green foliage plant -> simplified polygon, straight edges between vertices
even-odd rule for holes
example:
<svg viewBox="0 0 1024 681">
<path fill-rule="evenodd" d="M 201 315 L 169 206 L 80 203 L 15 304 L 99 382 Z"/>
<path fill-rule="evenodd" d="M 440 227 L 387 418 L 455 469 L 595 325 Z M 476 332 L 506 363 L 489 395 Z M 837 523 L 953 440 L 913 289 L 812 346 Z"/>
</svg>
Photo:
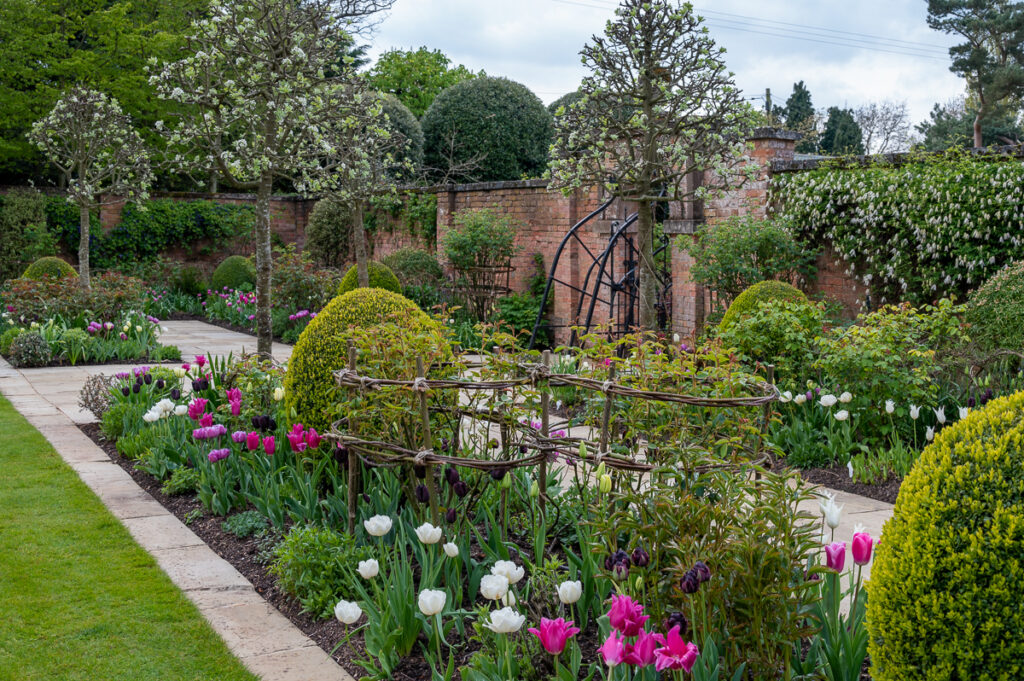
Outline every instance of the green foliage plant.
<svg viewBox="0 0 1024 681">
<path fill-rule="evenodd" d="M 1020 352 L 1024 350 L 1024 272 L 1024 261 L 1018 261 L 1008 265 L 994 275 L 974 292 L 967 301 L 965 318 L 970 324 L 970 338 L 983 350 L 1009 349 Z"/>
<path fill-rule="evenodd" d="M 816 357 L 817 341 L 823 332 L 825 320 L 824 306 L 819 303 L 782 300 L 768 300 L 759 304 L 753 311 L 724 327 L 719 336 L 722 343 L 741 352 L 749 363 L 774 364 L 776 384 L 791 387 L 810 378 L 812 363 Z"/>
<path fill-rule="evenodd" d="M 38 332 L 28 331 L 16 336 L 11 342 L 8 358 L 13 366 L 21 368 L 30 368 L 47 366 L 52 360 L 52 354 L 50 346 Z"/>
<path fill-rule="evenodd" d="M 46 227 L 46 197 L 37 191 L 29 190 L 16 190 L 0 195 L 0 282 L 18 276 L 28 264 L 40 257 L 56 255 L 56 242 Z"/>
<path fill-rule="evenodd" d="M 499 213 L 497 209 L 486 208 L 460 211 L 453 218 L 453 228 L 444 233 L 443 248 L 445 259 L 456 272 L 458 286 L 462 288 L 473 313 L 481 320 L 487 317 L 496 292 L 495 283 L 503 283 L 499 269 L 510 267 L 513 256 L 521 249 L 516 243 L 516 234 L 525 228 L 523 223 L 506 214 Z"/>
<path fill-rule="evenodd" d="M 223 530 L 241 539 L 247 538 L 267 528 L 267 521 L 261 514 L 254 510 L 250 510 L 234 514 L 228 517 L 221 525 Z"/>
<path fill-rule="evenodd" d="M 551 115 L 537 96 L 524 86 L 506 78 L 481 77 L 457 83 L 439 94 L 422 117 L 425 165 L 439 178 L 478 181 L 518 180 L 527 177 L 537 177 L 544 171 L 552 138 L 553 124 Z"/>
<path fill-rule="evenodd" d="M 211 279 L 211 286 L 216 291 L 227 289 L 240 289 L 244 287 L 250 288 L 254 286 L 256 279 L 256 270 L 250 259 L 240 255 L 233 255 L 224 259 L 215 270 Z"/>
<path fill-rule="evenodd" d="M 677 244 L 694 258 L 690 273 L 694 281 L 716 293 L 716 302 L 723 309 L 742 292 L 760 281 L 775 279 L 786 281 L 813 279 L 818 251 L 794 237 L 793 228 L 781 219 L 760 219 L 748 216 L 728 218 L 702 228 L 694 238 L 681 237 Z"/>
<path fill-rule="evenodd" d="M 46 256 L 35 261 L 26 269 L 22 276 L 24 278 L 34 280 L 39 280 L 45 277 L 56 279 L 77 276 L 75 269 L 63 259 L 53 256 Z"/>
<path fill-rule="evenodd" d="M 778 174 L 771 179 L 771 203 L 780 205 L 779 212 L 793 225 L 797 238 L 810 244 L 829 244 L 839 258 L 856 266 L 852 274 L 871 290 L 873 303 L 927 303 L 943 297 L 955 296 L 960 300 L 1010 262 L 1019 259 L 1024 240 L 1024 207 L 1019 200 L 1019 188 L 1024 182 L 1024 165 L 952 150 L 942 155 L 915 157 L 900 165 L 877 164 L 849 167 L 834 163 L 809 172 Z"/>
<path fill-rule="evenodd" d="M 366 549 L 356 547 L 352 537 L 329 528 L 312 525 L 294 525 L 274 550 L 270 570 L 283 590 L 297 599 L 305 612 L 317 619 L 332 617 L 334 607 L 339 599 L 352 600 L 356 593 L 352 582 L 359 578 L 355 570 L 359 561 L 369 557 Z"/>
<path fill-rule="evenodd" d="M 400 294 L 402 287 L 398 279 L 388 266 L 375 261 L 371 261 L 366 264 L 369 276 L 369 288 L 377 288 Z M 359 287 L 357 268 L 354 264 L 342 278 L 338 286 L 337 295 L 343 295 Z"/>
<path fill-rule="evenodd" d="M 3 331 L 0 335 L 0 354 L 5 356 L 9 355 L 12 342 L 19 335 L 25 332 L 24 328 L 17 326 L 11 326 Z"/>
<path fill-rule="evenodd" d="M 169 478 L 165 481 L 161 487 L 161 492 L 169 496 L 188 494 L 194 493 L 199 485 L 199 474 L 197 470 L 193 468 L 183 466 L 174 469 Z"/>
<path fill-rule="evenodd" d="M 320 265 L 327 267 L 340 267 L 350 259 L 349 255 L 352 247 L 352 216 L 350 208 L 339 200 L 328 197 L 317 201 L 309 216 L 306 228 L 306 237 L 305 252 Z"/>
<path fill-rule="evenodd" d="M 728 307 L 719 325 L 719 329 L 725 330 L 746 316 L 755 312 L 760 305 L 768 301 L 784 301 L 804 304 L 808 303 L 806 296 L 800 290 L 788 283 L 776 280 L 765 280 L 752 285 L 737 296 Z"/>
<path fill-rule="evenodd" d="M 1024 641 L 1014 633 L 1024 629 L 1024 548 L 1024 484 L 1021 462 L 1024 452 L 1024 392 L 996 400 L 942 431 L 924 452 L 902 484 L 892 518 L 886 523 L 868 585 L 869 603 L 867 615 L 872 678 L 881 681 L 927 681 L 943 679 L 1009 680 L 1021 677 Z"/>
<path fill-rule="evenodd" d="M 380 262 L 390 268 L 403 286 L 430 284 L 436 286 L 440 284 L 443 278 L 443 271 L 436 257 L 432 254 L 422 249 L 407 247 L 398 250 L 382 258 Z"/>
<path fill-rule="evenodd" d="M 438 94 L 457 83 L 477 76 L 463 65 L 451 66 L 451 60 L 439 50 L 431 50 L 425 47 L 414 50 L 391 49 L 383 53 L 369 72 L 368 77 L 371 85 L 380 91 L 394 96 L 406 106 L 415 118 L 421 118 Z"/>
<path fill-rule="evenodd" d="M 304 330 L 295 345 L 285 380 L 285 408 L 295 410 L 297 420 L 324 433 L 331 423 L 336 399 L 332 372 L 348 366 L 348 341 L 354 328 L 371 330 L 387 343 L 393 353 L 401 353 L 401 348 L 422 334 L 436 339 L 432 353 L 425 357 L 427 364 L 451 360 L 451 350 L 441 335 L 441 326 L 425 314 L 413 303 L 399 294 L 379 288 L 360 288 L 333 299 Z M 403 357 L 396 366 L 390 363 L 399 358 L 392 353 L 391 360 L 360 369 L 380 378 L 411 377 L 408 371 L 414 356 Z"/>
</svg>

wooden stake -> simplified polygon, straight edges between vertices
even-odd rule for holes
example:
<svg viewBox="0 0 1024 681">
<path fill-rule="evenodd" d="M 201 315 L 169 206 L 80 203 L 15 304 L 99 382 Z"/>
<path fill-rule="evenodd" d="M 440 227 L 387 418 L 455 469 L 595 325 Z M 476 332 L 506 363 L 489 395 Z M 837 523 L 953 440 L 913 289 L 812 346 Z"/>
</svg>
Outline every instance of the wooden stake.
<svg viewBox="0 0 1024 681">
<path fill-rule="evenodd" d="M 357 512 L 357 503 L 359 491 L 359 475 L 360 471 L 358 455 L 351 449 L 348 454 L 348 532 L 354 535 Z M 351 339 L 348 344 L 348 368 L 351 372 L 356 370 L 356 349 Z M 354 425 L 350 416 L 349 429 L 352 430 Z M 355 393 L 358 394 L 358 388 Z"/>
<path fill-rule="evenodd" d="M 429 415 L 427 395 L 426 390 L 417 390 L 422 426 L 422 450 L 433 450 L 433 443 Z M 429 496 L 429 503 L 431 511 L 432 523 L 436 526 L 440 526 L 440 518 L 437 498 L 438 494 L 434 477 L 434 465 L 425 463 L 426 474 L 425 478 Z M 422 356 L 417 356 L 416 360 L 417 378 L 425 378 L 425 368 Z"/>
<path fill-rule="evenodd" d="M 541 436 L 545 439 L 549 437 L 550 425 L 550 391 L 549 384 L 545 382 L 541 395 Z M 546 496 L 546 487 L 548 471 L 547 459 L 546 457 L 540 461 L 538 473 L 539 499 L 539 505 L 542 522 L 545 522 Z M 551 367 L 551 354 L 549 349 L 542 352 L 542 364 L 546 367 Z"/>
</svg>

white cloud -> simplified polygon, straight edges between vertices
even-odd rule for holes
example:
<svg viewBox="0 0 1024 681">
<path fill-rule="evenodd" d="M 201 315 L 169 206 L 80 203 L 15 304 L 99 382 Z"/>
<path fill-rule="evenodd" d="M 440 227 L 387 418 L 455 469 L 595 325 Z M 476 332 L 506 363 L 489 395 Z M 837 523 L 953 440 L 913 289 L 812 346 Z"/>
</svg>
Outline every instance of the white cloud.
<svg viewBox="0 0 1024 681">
<path fill-rule="evenodd" d="M 943 102 L 963 93 L 963 82 L 948 71 L 949 62 L 943 48 L 956 42 L 950 37 L 930 30 L 926 22 L 926 4 L 920 0 L 861 0 L 855 3 L 815 0 L 698 0 L 695 5 L 706 14 L 713 37 L 728 50 L 725 61 L 748 96 L 760 96 L 770 86 L 775 101 L 782 104 L 796 81 L 805 80 L 817 108 L 857 105 L 885 99 L 907 102 L 914 122 L 925 119 L 934 102 Z M 612 0 L 517 0 L 398 0 L 388 17 L 380 25 L 371 50 L 373 58 L 389 47 L 414 48 L 422 45 L 443 50 L 455 63 L 522 82 L 547 103 L 575 87 L 584 73 L 577 54 L 590 36 L 601 31 L 614 6 Z M 894 42 L 882 43 L 867 36 L 882 36 Z M 890 53 L 916 51 L 925 56 Z"/>
</svg>

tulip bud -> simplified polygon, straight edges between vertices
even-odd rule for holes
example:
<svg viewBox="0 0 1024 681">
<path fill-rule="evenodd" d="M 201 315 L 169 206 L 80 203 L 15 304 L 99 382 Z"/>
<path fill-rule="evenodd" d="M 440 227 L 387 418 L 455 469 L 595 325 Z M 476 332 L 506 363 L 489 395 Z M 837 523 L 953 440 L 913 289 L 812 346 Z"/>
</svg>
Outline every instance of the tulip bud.
<svg viewBox="0 0 1024 681">
<path fill-rule="evenodd" d="M 162 379 L 158 379 L 156 382 L 156 388 L 162 390 L 165 386 L 165 381 Z"/>
<path fill-rule="evenodd" d="M 605 474 L 606 469 L 605 465 L 602 461 L 595 469 L 595 477 L 600 478 Z"/>
<path fill-rule="evenodd" d="M 450 485 L 454 485 L 456 483 L 460 480 L 460 475 L 456 467 L 450 464 L 445 470 L 445 477 L 447 481 Z"/>
<path fill-rule="evenodd" d="M 581 442 L 579 446 L 579 451 L 578 453 L 581 460 L 586 460 L 588 453 L 587 447 L 585 443 Z"/>
<path fill-rule="evenodd" d="M 711 579 L 711 573 L 710 569 L 705 562 L 699 560 L 695 563 L 693 568 L 697 575 L 699 582 L 703 583 Z"/>
<path fill-rule="evenodd" d="M 349 452 L 347 448 L 339 443 L 334 450 L 333 458 L 339 466 L 344 467 L 348 465 L 349 461 Z"/>
<path fill-rule="evenodd" d="M 502 478 L 501 484 L 504 489 L 510 489 L 512 481 L 512 476 L 507 475 Z"/>
<path fill-rule="evenodd" d="M 176 400 L 180 399 L 181 395 L 181 391 L 177 388 L 173 388 L 170 393 L 170 395 L 171 399 Z"/>
<path fill-rule="evenodd" d="M 699 588 L 700 582 L 699 578 L 695 570 L 691 568 L 684 574 L 680 582 L 680 589 L 687 594 L 692 594 L 697 592 Z"/>
<path fill-rule="evenodd" d="M 140 385 L 136 383 L 136 384 L 133 385 L 131 390 L 133 394 L 138 394 L 140 391 Z"/>
<path fill-rule="evenodd" d="M 611 491 L 612 483 L 611 477 L 607 474 L 602 474 L 599 479 L 599 488 L 600 492 L 606 494 Z"/>
<path fill-rule="evenodd" d="M 364 493 L 363 492 L 362 497 L 362 498 L 365 504 L 370 504 L 371 502 L 371 498 L 368 494 Z"/>
<path fill-rule="evenodd" d="M 496 449 L 499 447 L 499 443 L 497 439 L 491 439 L 488 444 L 491 449 Z"/>
<path fill-rule="evenodd" d="M 502 480 L 506 475 L 507 469 L 503 467 L 496 468 L 492 468 L 489 472 L 489 474 L 493 480 L 498 481 Z"/>
<path fill-rule="evenodd" d="M 415 477 L 419 479 L 425 479 L 426 475 L 426 467 L 421 465 L 416 464 L 418 465 L 414 465 L 413 469 Z"/>
<path fill-rule="evenodd" d="M 131 393 L 131 389 L 127 386 L 125 386 L 121 388 L 121 390 L 122 394 L 126 397 Z"/>
<path fill-rule="evenodd" d="M 428 488 L 422 484 L 418 484 L 415 489 L 415 496 L 417 500 L 421 503 L 425 503 L 429 502 L 430 496 Z"/>
<path fill-rule="evenodd" d="M 456 521 L 457 517 L 457 513 L 455 508 L 449 508 L 445 515 L 445 519 L 447 523 L 452 524 Z"/>
<path fill-rule="evenodd" d="M 151 375 L 147 373 L 144 377 L 143 380 L 146 385 L 148 385 L 152 384 L 153 379 Z"/>
<path fill-rule="evenodd" d="M 618 562 L 613 565 L 612 572 L 612 577 L 618 581 L 622 581 L 628 578 L 629 572 L 629 565 L 624 562 Z"/>
<path fill-rule="evenodd" d="M 637 576 L 634 582 L 634 587 L 637 592 L 641 591 L 643 586 L 643 576 Z"/>
<path fill-rule="evenodd" d="M 670 632 L 672 628 L 678 626 L 680 636 L 684 637 L 687 635 L 689 628 L 688 620 L 682 612 L 676 612 L 669 614 L 663 624 L 664 629 Z"/>
<path fill-rule="evenodd" d="M 539 496 L 539 486 L 538 481 L 534 480 L 531 485 L 529 493 L 529 497 L 536 498 Z"/>
<path fill-rule="evenodd" d="M 632 553 L 632 563 L 638 567 L 646 567 L 650 562 L 650 556 L 646 551 L 639 547 L 637 547 Z"/>
<path fill-rule="evenodd" d="M 460 498 L 464 498 L 469 492 L 469 489 L 467 484 L 464 480 L 460 480 L 452 485 L 453 492 Z"/>
</svg>

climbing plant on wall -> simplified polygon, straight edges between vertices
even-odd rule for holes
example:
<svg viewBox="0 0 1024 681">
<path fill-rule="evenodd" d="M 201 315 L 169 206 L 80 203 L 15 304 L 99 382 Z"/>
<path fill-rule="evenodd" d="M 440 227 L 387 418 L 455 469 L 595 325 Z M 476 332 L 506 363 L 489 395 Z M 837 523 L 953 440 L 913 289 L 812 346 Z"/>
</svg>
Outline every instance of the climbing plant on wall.
<svg viewBox="0 0 1024 681">
<path fill-rule="evenodd" d="M 955 294 L 960 300 L 1008 262 L 1024 256 L 1024 164 L 1018 159 L 1002 157 L 978 157 L 955 151 L 941 155 L 914 158 L 901 165 L 873 165 L 865 167 L 826 167 L 806 172 L 779 174 L 771 180 L 770 201 L 776 211 L 789 218 L 799 238 L 818 244 L 831 243 L 837 254 L 849 264 L 849 273 L 870 287 L 879 303 L 905 300 L 920 303 Z"/>
</svg>

